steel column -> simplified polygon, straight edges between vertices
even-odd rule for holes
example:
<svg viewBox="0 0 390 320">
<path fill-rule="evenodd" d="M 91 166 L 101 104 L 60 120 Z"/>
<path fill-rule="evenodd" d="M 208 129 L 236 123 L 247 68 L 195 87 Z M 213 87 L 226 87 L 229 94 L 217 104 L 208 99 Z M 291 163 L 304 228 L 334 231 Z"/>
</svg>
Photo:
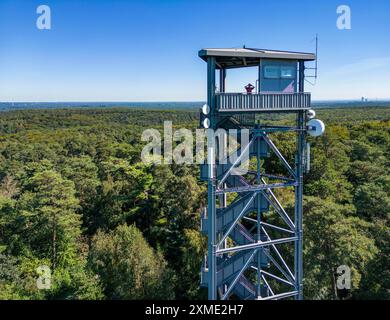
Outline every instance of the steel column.
<svg viewBox="0 0 390 320">
<path fill-rule="evenodd" d="M 299 92 L 302 93 L 304 92 L 304 88 L 305 74 L 305 65 L 304 61 L 300 61 L 299 64 Z"/>
<path fill-rule="evenodd" d="M 296 171 L 296 182 L 297 184 L 295 188 L 295 235 L 297 238 L 295 245 L 295 255 L 294 264 L 296 284 L 296 288 L 298 292 L 296 299 L 302 300 L 303 298 L 302 286 L 303 272 L 303 236 L 302 232 L 303 200 L 303 163 L 305 140 L 305 134 L 303 130 L 302 131 L 298 131 L 297 136 Z M 297 127 L 304 130 L 305 120 L 305 115 L 304 111 L 297 112 Z"/>
<path fill-rule="evenodd" d="M 221 93 L 224 93 L 226 90 L 225 86 L 226 80 L 226 69 L 222 68 L 221 70 L 220 68 L 220 73 L 219 84 L 220 88 L 219 88 Z"/>
<path fill-rule="evenodd" d="M 208 232 L 208 271 L 209 280 L 208 297 L 209 300 L 216 300 L 217 296 L 217 283 L 216 274 L 217 270 L 216 261 L 216 205 L 214 168 L 215 164 L 215 138 L 213 130 L 216 126 L 215 121 L 216 108 L 215 107 L 215 73 L 216 65 L 214 57 L 209 57 L 207 61 L 207 102 L 210 108 L 210 130 L 208 130 L 208 186 L 208 219 L 209 223 Z"/>
</svg>

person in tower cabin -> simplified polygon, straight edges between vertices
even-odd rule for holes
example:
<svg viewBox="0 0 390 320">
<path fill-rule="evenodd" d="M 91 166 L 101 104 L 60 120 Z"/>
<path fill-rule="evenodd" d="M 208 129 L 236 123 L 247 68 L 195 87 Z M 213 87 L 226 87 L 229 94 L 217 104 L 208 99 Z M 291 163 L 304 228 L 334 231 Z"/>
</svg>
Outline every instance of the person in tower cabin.
<svg viewBox="0 0 390 320">
<path fill-rule="evenodd" d="M 245 86 L 246 93 L 248 94 L 252 94 L 252 92 L 255 87 L 250 83 L 249 84 Z"/>
</svg>

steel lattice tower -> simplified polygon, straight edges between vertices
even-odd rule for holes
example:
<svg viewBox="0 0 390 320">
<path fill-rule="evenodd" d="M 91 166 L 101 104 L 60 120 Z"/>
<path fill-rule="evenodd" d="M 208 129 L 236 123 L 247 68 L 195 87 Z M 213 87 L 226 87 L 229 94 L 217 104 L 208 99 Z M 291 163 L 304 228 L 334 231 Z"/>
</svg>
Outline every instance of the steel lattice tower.
<svg viewBox="0 0 390 320">
<path fill-rule="evenodd" d="M 302 251 L 302 227 L 303 175 L 305 167 L 306 134 L 324 130 L 309 126 L 306 122 L 312 112 L 310 108 L 310 94 L 304 92 L 305 62 L 315 60 L 315 54 L 274 51 L 244 48 L 242 49 L 204 49 L 198 53 L 207 63 L 207 103 L 201 113 L 201 124 L 208 129 L 208 163 L 201 166 L 201 179 L 208 182 L 208 205 L 202 213 L 201 230 L 208 238 L 208 254 L 202 269 L 201 284 L 208 287 L 208 296 L 210 300 L 235 298 L 268 300 L 292 297 L 302 299 L 302 280 L 303 274 Z M 226 69 L 246 66 L 259 66 L 259 83 L 256 94 L 225 93 Z M 287 161 L 273 141 L 273 134 L 281 133 L 295 133 L 295 160 L 292 164 Z M 255 121 L 255 114 L 263 115 L 277 112 L 295 114 L 295 125 L 290 126 L 262 125 L 261 121 Z M 219 154 L 222 145 L 226 146 L 228 134 L 219 135 L 217 140 L 215 132 L 219 129 L 235 129 L 238 133 L 239 148 L 234 159 L 229 155 L 225 157 Z M 295 197 L 294 212 L 287 213 L 277 195 L 288 189 L 293 190 Z M 269 161 L 272 154 L 287 174 L 283 176 L 267 173 L 264 164 Z M 237 174 L 237 169 L 245 157 L 251 160 L 249 171 L 243 175 Z M 240 135 L 245 129 L 248 134 L 248 142 L 244 144 Z M 216 70 L 219 70 L 219 91 L 216 93 Z M 282 92 L 286 84 L 292 88 L 292 92 Z M 267 86 L 275 89 L 271 93 L 267 90 Z M 278 69 L 280 78 L 276 78 Z"/>
</svg>

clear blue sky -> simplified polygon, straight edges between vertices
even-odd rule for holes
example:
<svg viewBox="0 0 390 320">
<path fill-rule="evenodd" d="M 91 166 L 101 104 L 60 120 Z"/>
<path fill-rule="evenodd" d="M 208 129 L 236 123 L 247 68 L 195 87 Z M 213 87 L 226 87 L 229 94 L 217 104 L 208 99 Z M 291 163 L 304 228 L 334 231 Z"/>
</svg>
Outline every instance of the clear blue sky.
<svg viewBox="0 0 390 320">
<path fill-rule="evenodd" d="M 209 0 L 137 0 L 0 0 L 0 101 L 178 101 L 205 100 L 206 64 L 197 57 L 198 50 L 204 47 L 239 47 L 243 45 L 262 48 L 303 51 L 314 51 L 313 38 L 317 32 L 320 38 L 319 63 L 319 78 L 315 86 L 307 85 L 307 90 L 313 92 L 313 99 L 358 99 L 363 96 L 373 99 L 390 99 L 390 1 L 386 0 L 336 0 L 317 1 L 311 0 L 294 1 L 290 0 L 217 1 Z M 248 70 L 241 73 L 235 71 L 228 74 L 228 89 L 241 91 L 244 84 L 256 81 L 256 70 Z M 338 30 L 336 26 L 336 7 L 347 3 L 352 9 L 352 30 Z M 43 31 L 36 28 L 36 8 L 42 4 L 50 5 L 52 12 L 52 29 Z"/>
</svg>

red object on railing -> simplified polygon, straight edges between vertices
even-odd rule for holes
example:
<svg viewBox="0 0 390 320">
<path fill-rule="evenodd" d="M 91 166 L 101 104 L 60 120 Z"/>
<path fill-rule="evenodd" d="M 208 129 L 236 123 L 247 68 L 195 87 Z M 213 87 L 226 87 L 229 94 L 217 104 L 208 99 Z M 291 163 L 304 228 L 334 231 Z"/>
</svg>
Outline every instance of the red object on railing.
<svg viewBox="0 0 390 320">
<path fill-rule="evenodd" d="M 255 87 L 250 83 L 246 86 L 245 87 L 247 94 L 252 94 L 252 92 Z"/>
</svg>

